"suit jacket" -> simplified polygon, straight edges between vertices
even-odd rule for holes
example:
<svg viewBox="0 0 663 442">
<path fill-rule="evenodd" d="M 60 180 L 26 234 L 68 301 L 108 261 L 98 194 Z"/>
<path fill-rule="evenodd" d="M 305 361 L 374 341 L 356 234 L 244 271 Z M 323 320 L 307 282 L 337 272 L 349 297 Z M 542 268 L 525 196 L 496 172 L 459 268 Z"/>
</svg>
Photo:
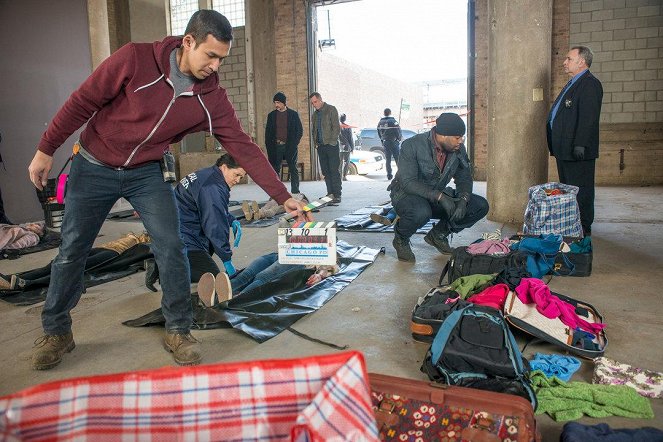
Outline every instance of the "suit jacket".
<svg viewBox="0 0 663 442">
<path fill-rule="evenodd" d="M 588 69 L 568 90 L 562 98 L 551 128 L 549 123 L 550 115 L 546 121 L 547 141 L 550 155 L 564 161 L 574 161 L 572 153 L 574 146 L 585 146 L 585 160 L 597 159 L 599 155 L 599 123 L 603 92 L 601 83 Z"/>
<path fill-rule="evenodd" d="M 297 147 L 303 134 L 303 127 L 299 116 L 297 112 L 287 107 L 287 134 L 286 147 Z M 272 149 L 277 147 L 276 142 L 276 116 L 277 110 L 273 110 L 268 114 L 265 132 L 265 142 L 267 149 Z"/>
</svg>

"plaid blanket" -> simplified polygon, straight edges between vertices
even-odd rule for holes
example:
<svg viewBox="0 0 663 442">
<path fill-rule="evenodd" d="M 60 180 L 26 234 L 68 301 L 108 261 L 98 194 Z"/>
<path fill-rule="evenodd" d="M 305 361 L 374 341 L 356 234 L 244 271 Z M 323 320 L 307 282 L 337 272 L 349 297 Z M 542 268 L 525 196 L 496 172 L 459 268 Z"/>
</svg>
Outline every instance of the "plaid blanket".
<svg viewBox="0 0 663 442">
<path fill-rule="evenodd" d="M 251 361 L 180 368 L 170 367 L 155 370 L 79 378 L 54 382 L 26 389 L 0 399 L 0 439 L 14 441 L 76 440 L 83 441 L 240 440 L 280 441 L 285 440 L 329 441 L 334 440 L 374 441 L 379 439 L 371 404 L 370 390 L 363 354 L 351 351 L 328 355 L 286 360 Z"/>
<path fill-rule="evenodd" d="M 553 233 L 571 237 L 583 237 L 579 210 L 577 202 L 578 187 L 560 183 L 551 182 L 530 187 L 528 193 L 529 200 L 525 211 L 523 233 L 532 235 L 536 235 Z"/>
</svg>

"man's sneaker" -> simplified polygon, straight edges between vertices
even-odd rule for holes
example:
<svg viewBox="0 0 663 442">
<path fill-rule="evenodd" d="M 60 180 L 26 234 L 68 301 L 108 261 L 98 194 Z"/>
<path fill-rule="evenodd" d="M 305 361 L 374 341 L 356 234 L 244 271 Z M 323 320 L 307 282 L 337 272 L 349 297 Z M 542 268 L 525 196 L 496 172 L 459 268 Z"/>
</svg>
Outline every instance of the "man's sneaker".
<svg viewBox="0 0 663 442">
<path fill-rule="evenodd" d="M 341 202 L 341 196 L 334 196 L 331 202 L 331 203 L 336 204 L 340 204 Z"/>
<path fill-rule="evenodd" d="M 393 240 L 392 244 L 397 254 L 398 259 L 401 261 L 411 262 L 415 262 L 416 260 L 415 256 L 411 248 L 409 239 L 405 238 L 400 235 L 396 233 Z"/>
<path fill-rule="evenodd" d="M 151 258 L 145 260 L 143 265 L 145 269 L 145 284 L 148 289 L 154 292 L 157 292 L 157 289 L 154 284 L 159 281 L 159 274 L 155 259 Z"/>
<path fill-rule="evenodd" d="M 387 179 L 390 180 L 394 179 L 393 178 L 393 175 L 387 175 Z"/>
<path fill-rule="evenodd" d="M 227 273 L 221 272 L 216 276 L 215 281 L 215 285 L 216 295 L 219 302 L 223 302 L 228 300 L 232 298 L 232 285 Z"/>
<path fill-rule="evenodd" d="M 450 254 L 455 250 L 449 245 L 448 236 L 442 233 L 434 231 L 436 229 L 432 229 L 424 237 L 425 242 L 433 246 L 441 253 L 446 255 Z"/>
<path fill-rule="evenodd" d="M 394 223 L 390 219 L 384 216 L 377 213 L 371 213 L 370 218 L 373 222 L 384 225 L 385 226 L 390 226 Z"/>
<path fill-rule="evenodd" d="M 205 306 L 210 307 L 214 306 L 216 303 L 215 276 L 211 273 L 208 272 L 203 274 L 200 278 L 198 282 L 197 288 L 197 292 L 199 297 Z"/>
<path fill-rule="evenodd" d="M 242 204 L 242 210 L 245 217 L 246 221 L 251 221 L 253 217 L 253 213 L 249 204 L 249 201 L 245 200 Z"/>
<path fill-rule="evenodd" d="M 201 351 L 199 341 L 193 337 L 190 333 L 169 333 L 167 332 L 164 339 L 164 348 L 173 354 L 175 362 L 180 365 L 196 365 L 200 363 L 202 359 Z"/>
<path fill-rule="evenodd" d="M 34 343 L 32 359 L 33 370 L 47 370 L 52 368 L 60 363 L 64 354 L 72 351 L 75 347 L 75 343 L 73 339 L 73 335 L 70 331 L 67 335 L 45 335 L 37 339 Z"/>
</svg>

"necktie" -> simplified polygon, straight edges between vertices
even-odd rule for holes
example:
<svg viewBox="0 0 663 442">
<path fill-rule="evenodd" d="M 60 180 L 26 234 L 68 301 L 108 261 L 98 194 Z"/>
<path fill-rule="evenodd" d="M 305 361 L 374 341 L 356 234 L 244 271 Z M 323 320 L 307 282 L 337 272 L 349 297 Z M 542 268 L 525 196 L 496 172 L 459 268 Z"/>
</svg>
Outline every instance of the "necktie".
<svg viewBox="0 0 663 442">
<path fill-rule="evenodd" d="M 570 79 L 564 87 L 558 96 L 553 105 L 551 112 L 550 111 L 549 122 L 549 123 L 552 128 L 552 123 L 555 117 L 559 107 L 561 101 L 563 97 L 566 93 L 568 89 L 571 85 L 573 79 Z"/>
</svg>

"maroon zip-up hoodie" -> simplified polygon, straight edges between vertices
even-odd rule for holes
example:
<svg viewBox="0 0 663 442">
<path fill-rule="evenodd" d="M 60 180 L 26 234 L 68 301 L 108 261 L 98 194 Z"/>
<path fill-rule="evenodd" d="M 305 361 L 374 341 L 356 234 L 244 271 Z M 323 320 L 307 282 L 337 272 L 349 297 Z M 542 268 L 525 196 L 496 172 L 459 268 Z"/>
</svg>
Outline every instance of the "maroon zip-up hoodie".
<svg viewBox="0 0 663 442">
<path fill-rule="evenodd" d="M 52 120 L 38 145 L 39 150 L 51 156 L 70 135 L 87 122 L 80 138 L 85 149 L 101 162 L 113 168 L 130 168 L 161 159 L 169 144 L 177 142 L 190 133 L 205 131 L 211 132 L 228 152 L 259 186 L 280 204 L 291 197 L 260 149 L 243 130 L 225 91 L 219 84 L 218 75 L 213 75 L 195 83 L 192 93 L 175 97 L 169 78 L 171 51 L 181 45 L 182 37 L 168 37 L 162 41 L 151 43 L 130 43 L 122 47 L 103 62 L 68 99 Z"/>
</svg>

